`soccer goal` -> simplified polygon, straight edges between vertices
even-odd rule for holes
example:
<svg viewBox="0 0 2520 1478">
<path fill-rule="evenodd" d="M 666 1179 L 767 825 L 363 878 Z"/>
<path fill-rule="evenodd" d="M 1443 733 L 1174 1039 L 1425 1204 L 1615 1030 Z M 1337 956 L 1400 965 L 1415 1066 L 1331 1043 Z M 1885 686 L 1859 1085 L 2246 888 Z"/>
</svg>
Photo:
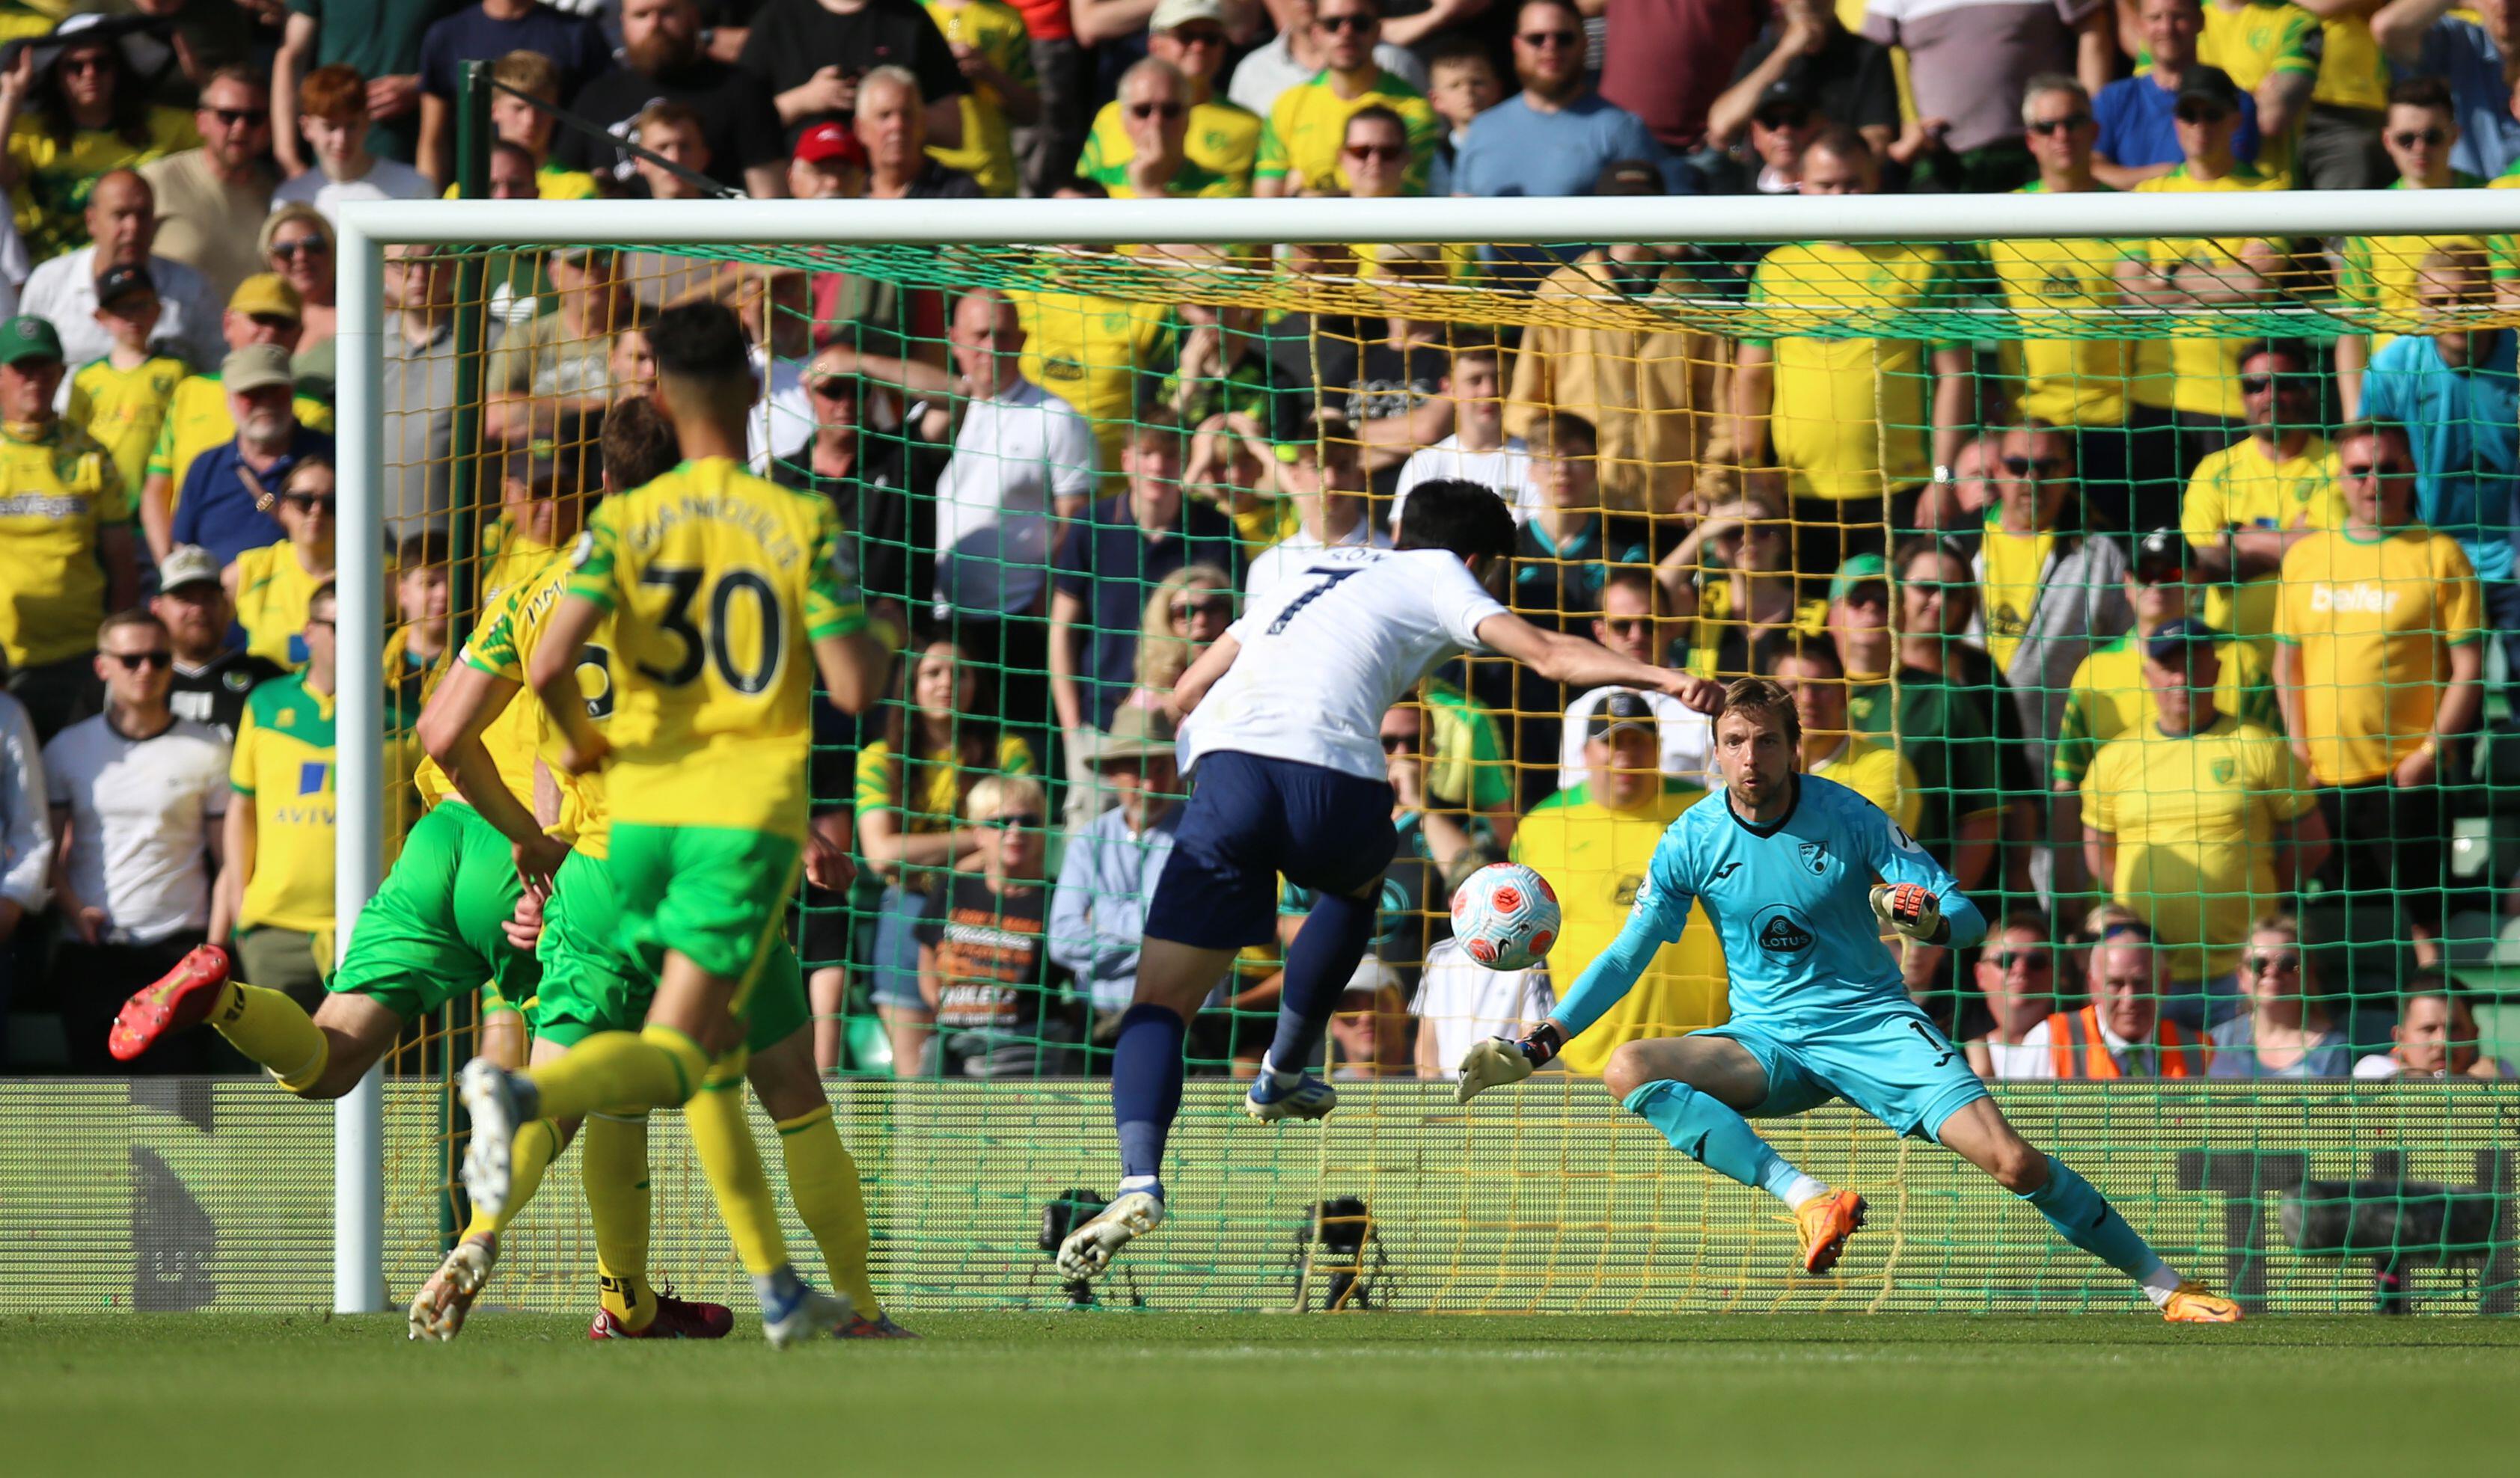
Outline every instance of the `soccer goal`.
<svg viewBox="0 0 2520 1478">
<path fill-rule="evenodd" d="M 505 582 L 564 551 L 598 484 L 587 454 L 603 413 L 653 378 L 638 326 L 660 303 L 713 295 L 745 313 L 766 365 L 760 464 L 838 503 L 870 604 L 901 650 L 883 706 L 817 733 L 814 798 L 865 869 L 856 890 L 801 900 L 794 929 L 840 1122 L 867 1177 L 878 1281 L 909 1309 L 1066 1304 L 1044 1243 L 1115 1181 L 1104 1029 L 1126 999 L 1126 941 L 1164 773 L 1151 711 L 1254 583 L 1300 575 L 1303 549 L 1389 536 L 1415 481 L 1460 475 L 1494 486 L 1524 525 L 1510 604 L 1531 616 L 1717 677 L 1777 676 L 1805 703 L 1806 762 L 1889 809 L 2001 921 L 1983 960 L 1912 959 L 1909 981 L 1990 1073 L 2032 1141 L 2058 1145 L 2167 1254 L 2267 1310 L 2368 1308 L 2377 1277 L 2405 1307 L 2511 1309 L 2513 1093 L 2466 1065 L 2510 1041 L 2500 906 L 2520 865 L 2520 739 L 2506 704 L 2512 399 L 2444 393 L 2449 336 L 2505 377 L 2520 312 L 2520 192 L 2451 190 L 1753 199 L 356 202 L 340 217 L 340 647 L 424 685 L 429 573 L 446 575 L 454 645 Z M 1951 1156 L 1833 1106 L 1770 1126 L 1780 1150 L 1873 1198 L 1886 1227 L 1825 1281 L 1787 1276 L 1791 1222 L 1675 1152 L 1598 1085 L 1613 1047 L 1724 1022 L 1724 958 L 1693 928 L 1550 1080 L 1462 1109 L 1434 1071 L 1547 1004 L 1547 982 L 1480 972 L 1445 944 L 1447 897 L 1465 867 L 1510 855 L 1541 870 L 1567 902 L 1558 987 L 1616 932 L 1661 827 L 1712 784 L 1702 720 L 1552 686 L 1472 656 L 1384 721 L 1402 833 L 1374 951 L 1330 1035 L 1342 1107 L 1320 1128 L 1238 1123 L 1237 1068 L 1266 1046 L 1280 945 L 1255 945 L 1195 1022 L 1168 1221 L 1093 1298 L 1163 1309 L 1371 1307 L 1439 1311 L 2120 1309 L 2134 1296 Z M 454 1224 L 456 1125 L 445 1085 L 482 1029 L 471 1008 L 431 1020 L 336 1111 L 334 1305 L 365 1312 L 410 1295 Z M 340 692 L 338 910 L 344 945 L 407 821 L 408 708 L 355 681 Z M 569 1156 L 509 1237 L 497 1299 L 574 1308 L 592 1287 L 593 1257 Z M 741 1277 L 670 1114 L 652 1138 L 656 1265 L 718 1297 Z M 2424 516 L 2451 551 L 2360 564 L 2354 528 Z M 2384 453 L 2423 475 L 2410 507 L 2361 508 L 2349 483 Z M 2334 534 L 2334 566 L 2288 568 L 2289 552 Z M 2365 414 L 2411 431 L 2333 440 Z M 2177 700 L 2146 671 L 2190 662 Z"/>
</svg>

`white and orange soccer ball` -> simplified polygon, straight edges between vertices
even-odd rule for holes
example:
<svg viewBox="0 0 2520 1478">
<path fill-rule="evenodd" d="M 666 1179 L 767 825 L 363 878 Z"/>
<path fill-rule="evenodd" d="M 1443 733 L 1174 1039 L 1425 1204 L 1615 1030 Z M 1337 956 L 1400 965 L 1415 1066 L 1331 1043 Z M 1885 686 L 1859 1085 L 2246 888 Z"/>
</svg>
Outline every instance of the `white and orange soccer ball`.
<svg viewBox="0 0 2520 1478">
<path fill-rule="evenodd" d="M 1542 962 L 1553 944 L 1561 927 L 1561 907 L 1552 886 L 1535 870 L 1517 863 L 1497 863 L 1482 868 L 1463 880 L 1451 899 L 1450 910 L 1454 936 L 1472 960 L 1489 969 L 1503 971 L 1528 968 Z"/>
</svg>

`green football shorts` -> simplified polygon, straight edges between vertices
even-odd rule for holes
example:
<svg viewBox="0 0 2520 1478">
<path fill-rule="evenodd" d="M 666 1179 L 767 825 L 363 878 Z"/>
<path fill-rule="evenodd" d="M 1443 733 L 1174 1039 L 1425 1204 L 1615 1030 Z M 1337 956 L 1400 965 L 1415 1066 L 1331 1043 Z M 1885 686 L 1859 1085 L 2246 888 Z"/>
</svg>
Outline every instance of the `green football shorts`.
<svg viewBox="0 0 2520 1478">
<path fill-rule="evenodd" d="M 554 894 L 546 907 L 540 952 L 543 975 L 531 1020 L 536 1035 L 569 1048 L 598 1031 L 639 1031 L 651 1007 L 656 983 L 628 950 L 614 882 L 608 864 L 573 852 L 559 871 Z M 763 959 L 748 1008 L 746 1047 L 755 1054 L 786 1040 L 811 1018 L 800 962 L 784 939 L 774 935 Z"/>
<path fill-rule="evenodd" d="M 660 976 L 667 951 L 680 953 L 710 974 L 739 981 L 733 1008 L 744 1011 L 764 953 L 780 934 L 798 876 L 802 849 L 795 839 L 747 829 L 613 823 L 608 864 L 619 904 L 622 944 L 649 977 Z"/>
<path fill-rule="evenodd" d="M 426 813 L 412 829 L 390 873 L 356 920 L 347 954 L 326 988 L 373 999 L 406 1020 L 416 1019 L 468 993 L 479 989 L 484 1012 L 514 1008 L 533 997 L 540 971 L 533 956 L 510 948 L 502 926 L 514 914 L 520 890 L 509 840 L 468 805 L 448 799 Z"/>
</svg>

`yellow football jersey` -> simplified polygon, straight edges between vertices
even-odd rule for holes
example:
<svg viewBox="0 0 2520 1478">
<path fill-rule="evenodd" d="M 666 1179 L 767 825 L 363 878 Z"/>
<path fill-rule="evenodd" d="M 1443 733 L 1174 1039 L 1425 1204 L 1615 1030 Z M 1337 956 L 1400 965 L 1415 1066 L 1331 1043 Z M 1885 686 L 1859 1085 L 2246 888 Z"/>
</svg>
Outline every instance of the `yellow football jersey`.
<svg viewBox="0 0 2520 1478">
<path fill-rule="evenodd" d="M 1273 105 L 1260 136 L 1254 171 L 1255 178 L 1284 181 L 1291 175 L 1299 178 L 1305 188 L 1345 190 L 1349 187 L 1339 161 L 1348 119 L 1368 106 L 1384 106 L 1402 118 L 1412 157 L 1404 186 L 1409 194 L 1423 193 L 1441 123 L 1419 90 L 1390 71 L 1380 71 L 1372 85 L 1354 99 L 1341 99 L 1331 87 L 1327 71 L 1283 91 Z"/>
<path fill-rule="evenodd" d="M 1165 305 L 1086 294 L 1026 290 L 1012 292 L 1026 338 L 1021 360 L 1022 375 L 1086 417 L 1096 435 L 1100 460 L 1105 469 L 1118 469 L 1122 441 L 1135 418 L 1137 387 L 1149 371 L 1158 376 L 1168 357 L 1170 309 Z"/>
<path fill-rule="evenodd" d="M 1184 189 L 1177 180 L 1177 193 L 1208 198 L 1237 198 L 1249 196 L 1263 124 L 1259 116 L 1218 96 L 1191 107 L 1183 154 L 1189 168 L 1184 171 L 1194 183 Z M 1126 130 L 1119 102 L 1106 103 L 1094 119 L 1076 169 L 1079 177 L 1096 180 L 1109 188 L 1126 185 L 1128 164 L 1135 159 L 1135 147 Z"/>
<path fill-rule="evenodd" d="M 2125 250 L 2120 242 L 2105 239 L 1993 241 L 1984 247 L 1988 261 L 2023 334 L 2029 336 L 2008 346 L 2023 383 L 2018 409 L 2024 415 L 2070 426 L 2118 425 L 2126 421 L 2128 385 L 2134 372 L 2135 339 L 2106 334 L 2107 319 L 2124 307 L 2113 269 Z M 2038 181 L 2015 193 L 2043 194 Z"/>
<path fill-rule="evenodd" d="M 11 194 L 14 221 L 29 261 L 40 263 L 87 243 L 84 215 L 89 194 L 97 178 L 115 167 L 135 167 L 198 146 L 202 141 L 189 111 L 151 106 L 140 122 L 144 140 L 136 145 L 116 127 L 74 128 L 66 144 L 31 111 L 18 114 L 4 144 L 18 176 Z"/>
<path fill-rule="evenodd" d="M 1927 345 L 1914 339 L 1798 336 L 1794 331 L 1805 325 L 1817 330 L 1956 304 L 1950 262 L 1940 247 L 1900 244 L 1807 243 L 1784 246 L 1763 259 L 1754 275 L 1749 307 L 1771 334 L 1745 336 L 1743 342 L 1771 347 L 1775 355 L 1771 422 L 1775 461 L 1785 468 L 1792 496 L 1844 501 L 1926 481 L 1930 474 L 1930 366 Z"/>
<path fill-rule="evenodd" d="M 2310 745 L 2313 771 L 2324 784 L 2357 784 L 2384 777 L 2427 739 L 2451 667 L 2451 649 L 2483 639 L 2481 589 L 2466 557 L 2452 538 L 2417 526 L 2375 539 L 2359 538 L 2341 529 L 2320 532 L 2293 547 L 2281 568 L 2275 639 L 2300 650 L 2302 736 Z"/>
<path fill-rule="evenodd" d="M 1613 942 L 1626 922 L 1662 832 L 1706 792 L 1677 780 L 1665 780 L 1660 793 L 1638 812 L 1617 812 L 1593 799 L 1584 784 L 1560 791 L 1539 804 L 1516 829 L 1510 855 L 1549 878 L 1563 909 L 1561 930 L 1552 952 L 1560 990 Z M 1598 1076 L 1616 1048 L 1629 1041 L 1677 1036 L 1729 1021 L 1728 980 L 1722 948 L 1701 905 L 1692 904 L 1688 923 L 1680 940 L 1663 946 L 1630 992 L 1581 1036 L 1566 1044 L 1560 1057 L 1571 1071 Z"/>
<path fill-rule="evenodd" d="M 221 379 L 216 373 L 189 376 L 176 385 L 149 456 L 146 471 L 148 476 L 166 475 L 172 479 L 169 510 L 179 505 L 187 471 L 200 455 L 235 438 L 237 429 Z M 292 401 L 298 423 L 308 428 L 329 433 L 335 428 L 332 408 L 301 394 Z"/>
<path fill-rule="evenodd" d="M 986 195 L 1007 198 L 1016 193 L 1017 177 L 1011 129 L 1000 99 L 992 88 L 976 82 L 959 100 L 964 141 L 955 149 L 929 148 L 927 153 L 938 164 L 970 174 Z M 951 5 L 922 0 L 922 8 L 948 42 L 971 46 L 1015 82 L 1031 86 L 1035 80 L 1029 38 L 1020 14 L 999 0 L 965 0 Z"/>
<path fill-rule="evenodd" d="M 561 812 L 550 830 L 592 858 L 608 856 L 608 821 L 601 774 L 570 776 L 560 763 L 561 733 L 556 723 L 530 693 L 520 692 L 483 733 L 482 739 L 512 792 L 531 810 L 534 796 L 533 761 L 538 755 L 561 795 Z M 472 632 L 459 659 L 481 672 L 524 687 L 529 660 L 568 586 L 570 566 L 559 560 L 503 595 Z M 581 653 L 578 674 L 589 719 L 606 728 L 614 708 L 608 621 L 605 622 Z"/>
<path fill-rule="evenodd" d="M 2192 735 L 2170 737 L 2154 727 L 2134 731 L 2102 747 L 2082 786 L 2085 824 L 2115 838 L 2113 897 L 2146 918 L 2166 954 L 2172 977 L 2184 981 L 2211 979 L 2235 969 L 2252 921 L 2282 899 L 2272 866 L 2272 833 L 2317 804 L 2309 778 L 2283 738 L 2222 714 L 2211 727 Z"/>
<path fill-rule="evenodd" d="M 2159 722 L 2159 707 L 2143 678 L 2143 656 L 2132 633 L 2084 657 L 2072 675 L 2049 768 L 2050 781 L 2079 788 L 2100 747 L 2128 734 L 2148 729 Z M 2272 686 L 2269 660 L 2257 644 L 2234 640 L 2215 644 L 2220 662 L 2216 694 L 2217 711 L 2275 734 L 2283 733 L 2283 719 Z"/>
<path fill-rule="evenodd" d="M 686 463 L 636 491 L 608 498 L 595 512 L 573 557 L 568 592 L 613 612 L 616 684 L 607 788 L 613 819 L 624 823 L 754 830 L 804 839 L 812 681 L 810 642 L 866 630 L 864 600 L 846 569 L 837 518 L 827 499 L 779 487 L 725 458 Z"/>
<path fill-rule="evenodd" d="M 106 358 L 82 366 L 72 377 L 67 419 L 83 429 L 112 455 L 129 495 L 136 500 L 145 477 L 149 456 L 165 420 L 176 387 L 190 373 L 180 359 L 158 355 L 129 370 L 117 369 Z"/>
<path fill-rule="evenodd" d="M 248 651 L 290 668 L 301 667 L 308 658 L 302 635 L 314 592 L 333 575 L 306 570 L 292 542 L 285 539 L 265 547 L 244 551 L 236 558 L 236 621 L 247 633 Z"/>
<path fill-rule="evenodd" d="M 2201 460 L 2182 503 L 2182 528 L 2192 548 L 2220 548 L 2226 529 L 2319 529 L 2340 527 L 2346 518 L 2333 446 L 2315 432 L 2295 457 L 2272 461 L 2253 436 Z M 2208 584 L 2203 618 L 2214 628 L 2263 644 L 2274 630 L 2276 574 L 2271 573 L 2251 580 Z"/>
<path fill-rule="evenodd" d="M 308 690 L 302 674 L 262 683 L 250 694 L 234 740 L 230 780 L 240 802 L 252 807 L 255 824 L 254 857 L 239 915 L 240 926 L 265 925 L 309 933 L 332 929 L 335 919 L 337 791 L 335 697 Z"/>
<path fill-rule="evenodd" d="M 2237 421 L 2246 415 L 2237 381 L 2240 361 L 2250 338 L 2215 336 L 2196 331 L 2204 320 L 2182 320 L 2168 324 L 2169 336 L 2138 339 L 2133 391 L 2138 404 Z M 2180 261 L 2226 270 L 2235 267 L 2253 244 L 2248 238 L 2194 239 L 2164 237 L 2124 244 L 2126 255 L 2162 267 Z M 2183 164 L 2135 187 L 2137 193 L 2207 193 L 2286 189 L 2287 179 L 2241 162 L 2230 173 L 2208 182 L 2189 177 Z"/>
<path fill-rule="evenodd" d="M 1837 753 L 1808 769 L 1807 773 L 1825 778 L 1852 790 L 1886 813 L 1905 829 L 1913 831 L 1921 812 L 1920 782 L 1913 764 L 1896 750 L 1851 734 Z"/>
<path fill-rule="evenodd" d="M 131 520 L 134 506 L 109 454 L 76 425 L 54 421 L 38 435 L 26 438 L 16 425 L 0 427 L 0 647 L 13 666 L 23 668 L 95 650 L 97 626 L 105 615 L 106 578 L 98 554 L 100 531 Z"/>
<path fill-rule="evenodd" d="M 2042 591 L 2043 574 L 2054 550 L 2054 533 L 2043 530 L 2024 535 L 2004 531 L 1991 507 L 1981 545 L 1986 565 L 1981 594 L 1986 648 L 1999 671 L 2008 671 Z"/>
</svg>

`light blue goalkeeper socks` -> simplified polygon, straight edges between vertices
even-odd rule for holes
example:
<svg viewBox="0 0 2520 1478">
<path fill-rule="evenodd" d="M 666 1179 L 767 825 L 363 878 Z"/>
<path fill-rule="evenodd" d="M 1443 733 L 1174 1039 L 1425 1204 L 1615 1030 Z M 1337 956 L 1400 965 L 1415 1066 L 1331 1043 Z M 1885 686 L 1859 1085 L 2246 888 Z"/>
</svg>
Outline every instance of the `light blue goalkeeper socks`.
<svg viewBox="0 0 2520 1478">
<path fill-rule="evenodd" d="M 2139 1281 L 2152 1281 L 2165 1268 L 2164 1262 L 2092 1187 L 2068 1166 L 2049 1155 L 2048 1183 L 2019 1197 L 2041 1212 L 2061 1237 Z"/>
<path fill-rule="evenodd" d="M 1712 1170 L 1746 1186 L 1762 1188 L 1792 1204 L 1807 1179 L 1761 1139 L 1738 1112 L 1710 1096 L 1679 1082 L 1667 1080 L 1645 1084 L 1627 1097 L 1622 1105 L 1653 1125 L 1678 1149 Z"/>
</svg>

